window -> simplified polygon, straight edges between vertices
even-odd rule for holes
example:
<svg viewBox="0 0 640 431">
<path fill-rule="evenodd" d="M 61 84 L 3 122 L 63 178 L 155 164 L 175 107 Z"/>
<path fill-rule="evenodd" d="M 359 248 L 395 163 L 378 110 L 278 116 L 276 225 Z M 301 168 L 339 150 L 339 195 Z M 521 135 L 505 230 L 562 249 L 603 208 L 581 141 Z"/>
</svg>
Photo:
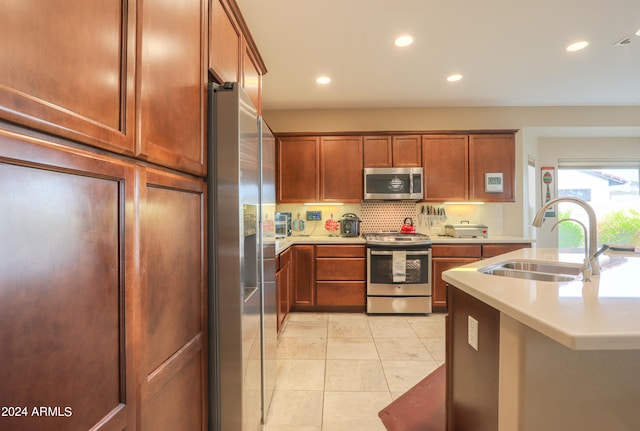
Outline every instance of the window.
<svg viewBox="0 0 640 431">
<path fill-rule="evenodd" d="M 571 196 L 585 200 L 592 206 L 596 214 L 598 223 L 598 245 L 607 244 L 632 244 L 640 247 L 640 166 L 628 166 L 603 163 L 590 163 L 586 166 L 564 161 L 560 163 L 557 176 L 558 196 Z M 578 223 L 565 222 L 558 225 L 559 247 L 565 252 L 584 252 L 585 240 L 583 229 Z M 588 219 L 583 209 L 571 203 L 560 203 L 558 207 L 558 220 L 570 218 L 580 221 L 588 228 Z"/>
</svg>

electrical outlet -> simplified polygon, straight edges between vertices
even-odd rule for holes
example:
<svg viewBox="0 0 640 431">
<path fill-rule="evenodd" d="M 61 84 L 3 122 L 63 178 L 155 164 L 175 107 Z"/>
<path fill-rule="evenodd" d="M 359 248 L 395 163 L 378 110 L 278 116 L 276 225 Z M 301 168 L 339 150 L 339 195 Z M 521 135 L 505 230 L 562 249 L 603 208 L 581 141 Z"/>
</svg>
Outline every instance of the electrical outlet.
<svg viewBox="0 0 640 431">
<path fill-rule="evenodd" d="M 471 347 L 478 351 L 478 326 L 479 324 L 477 320 L 470 316 L 468 316 L 468 342 Z"/>
<path fill-rule="evenodd" d="M 306 217 L 307 221 L 317 221 L 321 220 L 321 211 L 307 211 L 306 213 Z"/>
</svg>

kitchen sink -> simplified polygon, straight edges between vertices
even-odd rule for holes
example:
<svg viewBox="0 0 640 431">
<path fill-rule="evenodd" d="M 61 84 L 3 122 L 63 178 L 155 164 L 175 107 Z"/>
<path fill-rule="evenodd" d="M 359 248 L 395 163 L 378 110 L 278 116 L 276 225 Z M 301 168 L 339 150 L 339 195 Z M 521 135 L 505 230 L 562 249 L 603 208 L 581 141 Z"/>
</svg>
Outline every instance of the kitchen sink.
<svg viewBox="0 0 640 431">
<path fill-rule="evenodd" d="M 560 282 L 568 282 L 578 279 L 581 275 L 581 266 L 577 265 L 565 264 L 550 262 L 522 261 L 508 261 L 502 263 L 486 267 L 479 269 L 479 272 L 490 275 L 539 281 Z"/>
</svg>

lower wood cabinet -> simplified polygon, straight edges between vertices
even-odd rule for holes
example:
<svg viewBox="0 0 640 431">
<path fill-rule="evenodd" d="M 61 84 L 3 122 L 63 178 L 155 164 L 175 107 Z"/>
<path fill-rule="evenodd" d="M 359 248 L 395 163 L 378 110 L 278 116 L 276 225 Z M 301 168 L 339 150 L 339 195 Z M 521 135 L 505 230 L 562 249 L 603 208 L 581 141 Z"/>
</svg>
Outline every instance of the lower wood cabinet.
<svg viewBox="0 0 640 431">
<path fill-rule="evenodd" d="M 206 338 L 207 312 L 207 276 L 204 251 L 206 247 L 206 219 L 205 182 L 154 169 L 145 168 L 141 172 L 141 199 L 144 204 L 141 208 L 139 221 L 141 229 L 140 265 L 144 270 L 140 277 L 139 303 L 138 342 L 141 347 L 140 366 L 140 408 L 143 430 L 204 430 L 207 424 L 204 405 L 207 398 L 207 342 Z"/>
<path fill-rule="evenodd" d="M 291 307 L 292 295 L 291 296 L 292 264 L 292 252 L 290 248 L 281 253 L 277 258 L 276 286 L 277 294 L 277 329 L 279 332 Z"/>
<path fill-rule="evenodd" d="M 316 304 L 315 283 L 315 262 L 314 245 L 296 245 L 291 247 L 292 253 L 292 286 L 291 284 L 292 300 L 291 309 L 295 311 L 313 311 Z"/>
<path fill-rule="evenodd" d="M 134 161 L 89 152 L 0 129 L 0 339 L 5 340 L 0 349 L 0 406 L 47 406 L 60 409 L 62 416 L 0 417 L 0 428 L 26 430 L 60 429 L 84 431 L 90 429 L 145 430 L 206 430 L 207 415 L 206 262 L 205 255 L 206 187 L 204 181 L 143 166 Z"/>
<path fill-rule="evenodd" d="M 316 282 L 317 306 L 321 309 L 325 307 L 354 311 L 364 311 L 366 300 L 366 253 L 364 245 L 316 245 Z"/>
<path fill-rule="evenodd" d="M 531 243 L 502 243 L 480 244 L 436 244 L 432 246 L 432 304 L 434 312 L 447 312 L 447 284 L 442 278 L 442 273 L 447 270 L 460 266 L 475 262 L 482 259 L 492 257 L 509 252 L 525 248 L 531 248 Z"/>
</svg>

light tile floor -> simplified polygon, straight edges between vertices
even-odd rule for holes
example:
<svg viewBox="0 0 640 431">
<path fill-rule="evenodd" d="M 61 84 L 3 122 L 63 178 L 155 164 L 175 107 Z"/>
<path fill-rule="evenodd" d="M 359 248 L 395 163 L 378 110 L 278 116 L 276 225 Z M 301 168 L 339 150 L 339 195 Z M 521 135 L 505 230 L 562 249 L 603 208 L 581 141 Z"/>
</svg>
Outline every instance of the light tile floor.
<svg viewBox="0 0 640 431">
<path fill-rule="evenodd" d="M 433 371 L 445 361 L 445 318 L 441 313 L 424 316 L 368 316 L 363 313 L 290 313 L 279 336 L 278 349 L 278 371 L 276 387 L 264 431 L 386 431 L 377 415 L 379 411 Z"/>
</svg>

